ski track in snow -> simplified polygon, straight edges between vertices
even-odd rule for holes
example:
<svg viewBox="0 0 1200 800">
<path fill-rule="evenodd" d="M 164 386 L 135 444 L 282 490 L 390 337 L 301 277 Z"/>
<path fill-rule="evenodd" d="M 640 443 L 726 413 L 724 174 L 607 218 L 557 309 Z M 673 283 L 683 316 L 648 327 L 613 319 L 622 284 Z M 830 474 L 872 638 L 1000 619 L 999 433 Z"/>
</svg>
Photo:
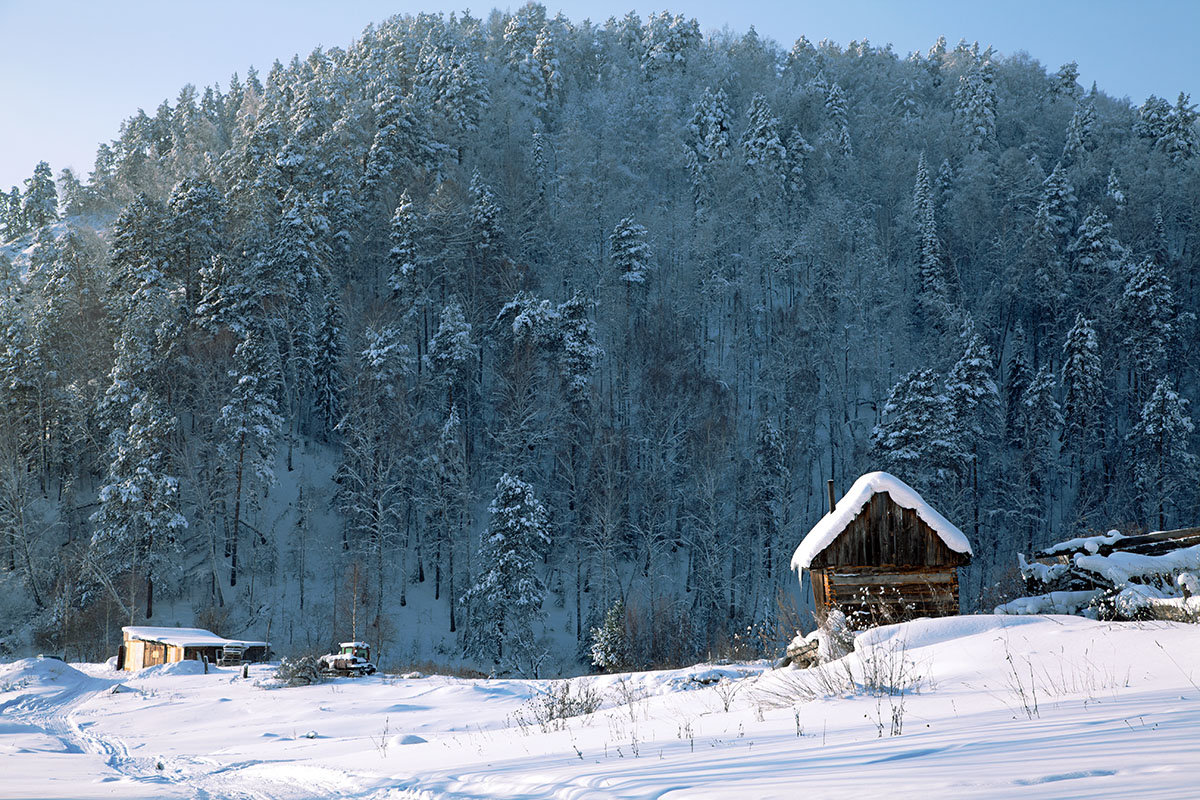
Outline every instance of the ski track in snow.
<svg viewBox="0 0 1200 800">
<path fill-rule="evenodd" d="M 1200 627 L 1171 624 L 1106 624 L 1066 617 L 975 617 L 912 622 L 860 635 L 858 652 L 843 663 L 861 671 L 870 653 L 895 647 L 922 683 L 903 697 L 902 735 L 887 735 L 898 696 L 873 696 L 845 686 L 797 700 L 793 681 L 814 673 L 768 670 L 763 663 L 581 678 L 605 699 L 597 713 L 568 720 L 562 730 L 545 730 L 529 717 L 530 703 L 549 681 L 366 678 L 297 689 L 265 689 L 271 667 L 253 667 L 251 682 L 228 670 L 202 676 L 184 670 L 118 674 L 102 666 L 30 660 L 0 666 L 0 752 L 18 776 L 5 784 L 4 797 L 188 797 L 203 800 L 296 800 L 331 796 L 359 800 L 660 800 L 795 797 L 799 789 L 821 796 L 874 790 L 930 798 L 1174 798 L 1194 796 L 1200 767 Z"/>
</svg>

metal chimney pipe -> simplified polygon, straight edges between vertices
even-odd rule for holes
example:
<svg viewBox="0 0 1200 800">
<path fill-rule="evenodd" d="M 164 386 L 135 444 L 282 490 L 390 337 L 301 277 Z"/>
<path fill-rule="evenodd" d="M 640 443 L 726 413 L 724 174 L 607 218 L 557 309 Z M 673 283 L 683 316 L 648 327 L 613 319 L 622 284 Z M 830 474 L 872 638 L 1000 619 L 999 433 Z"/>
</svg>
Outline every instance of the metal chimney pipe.
<svg viewBox="0 0 1200 800">
<path fill-rule="evenodd" d="M 830 479 L 827 482 L 827 486 L 829 506 L 829 513 L 833 513 L 836 507 L 836 502 L 834 484 L 834 480 Z"/>
</svg>

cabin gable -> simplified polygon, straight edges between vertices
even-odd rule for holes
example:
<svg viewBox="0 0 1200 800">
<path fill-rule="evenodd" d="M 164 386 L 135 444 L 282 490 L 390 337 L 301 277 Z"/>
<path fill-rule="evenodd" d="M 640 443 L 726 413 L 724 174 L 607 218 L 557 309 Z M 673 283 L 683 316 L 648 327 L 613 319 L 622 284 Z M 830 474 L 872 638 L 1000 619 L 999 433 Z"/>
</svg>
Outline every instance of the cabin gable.
<svg viewBox="0 0 1200 800">
<path fill-rule="evenodd" d="M 875 493 L 860 512 L 827 547 L 814 557 L 810 566 L 812 571 L 829 567 L 857 566 L 910 568 L 957 567 L 967 563 L 968 557 L 949 548 L 938 534 L 912 509 L 902 507 L 893 501 L 887 491 Z"/>
</svg>

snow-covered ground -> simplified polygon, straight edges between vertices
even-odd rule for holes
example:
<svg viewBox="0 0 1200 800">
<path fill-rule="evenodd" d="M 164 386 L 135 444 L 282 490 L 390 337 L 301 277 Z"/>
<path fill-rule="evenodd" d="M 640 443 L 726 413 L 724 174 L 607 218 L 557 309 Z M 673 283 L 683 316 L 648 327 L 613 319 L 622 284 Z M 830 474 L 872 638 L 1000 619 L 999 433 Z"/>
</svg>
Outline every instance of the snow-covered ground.
<svg viewBox="0 0 1200 800">
<path fill-rule="evenodd" d="M 0 796 L 7 798 L 171 797 L 250 798 L 358 797 L 396 800 L 452 798 L 786 798 L 883 791 L 897 797 L 1182 798 L 1200 794 L 1200 627 L 1171 623 L 1104 623 L 1070 617 L 973 617 L 909 622 L 860 635 L 853 655 L 814 671 L 771 670 L 762 662 L 574 679 L 570 696 L 591 694 L 602 702 L 595 713 L 539 723 L 551 682 L 381 676 L 301 688 L 270 688 L 272 668 L 252 667 L 248 681 L 232 668 L 199 675 L 195 664 L 170 665 L 128 675 L 97 665 L 28 659 L 0 666 Z"/>
</svg>

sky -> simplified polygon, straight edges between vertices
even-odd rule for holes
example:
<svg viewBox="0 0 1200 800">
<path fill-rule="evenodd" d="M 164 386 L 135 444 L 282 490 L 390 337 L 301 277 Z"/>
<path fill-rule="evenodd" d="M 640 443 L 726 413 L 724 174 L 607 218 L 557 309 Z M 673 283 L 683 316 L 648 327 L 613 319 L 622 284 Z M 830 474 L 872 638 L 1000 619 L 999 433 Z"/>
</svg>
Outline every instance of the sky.
<svg viewBox="0 0 1200 800">
<path fill-rule="evenodd" d="M 308 54 L 315 46 L 348 46 L 366 25 L 397 13 L 462 10 L 463 4 L 442 2 L 381 2 L 377 0 L 204 0 L 0 0 L 0 121 L 0 187 L 20 185 L 40 159 L 49 161 L 55 173 L 69 166 L 86 179 L 98 144 L 116 138 L 121 121 L 143 107 L 150 114 L 166 98 L 173 102 L 183 84 L 226 86 L 233 71 L 243 75 L 251 64 L 265 72 L 276 58 L 286 62 L 293 53 Z M 841 44 L 865 38 L 877 45 L 892 43 L 896 52 L 926 51 L 941 34 L 953 45 L 960 38 L 992 45 L 1004 55 L 1023 50 L 1053 70 L 1067 61 L 1077 60 L 1085 87 L 1095 81 L 1109 96 L 1130 98 L 1136 105 L 1152 93 L 1172 99 L 1182 90 L 1200 99 L 1200 50 L 1192 44 L 1200 24 L 1200 2 L 1191 0 L 996 0 L 987 4 L 962 0 L 740 0 L 660 0 L 650 5 L 633 0 L 563 0 L 543 4 L 571 19 L 600 21 L 635 9 L 643 18 L 663 6 L 699 20 L 702 30 L 756 31 L 788 48 L 801 33 L 815 42 L 828 38 Z M 476 16 L 485 16 L 492 6 L 470 8 Z"/>
</svg>

